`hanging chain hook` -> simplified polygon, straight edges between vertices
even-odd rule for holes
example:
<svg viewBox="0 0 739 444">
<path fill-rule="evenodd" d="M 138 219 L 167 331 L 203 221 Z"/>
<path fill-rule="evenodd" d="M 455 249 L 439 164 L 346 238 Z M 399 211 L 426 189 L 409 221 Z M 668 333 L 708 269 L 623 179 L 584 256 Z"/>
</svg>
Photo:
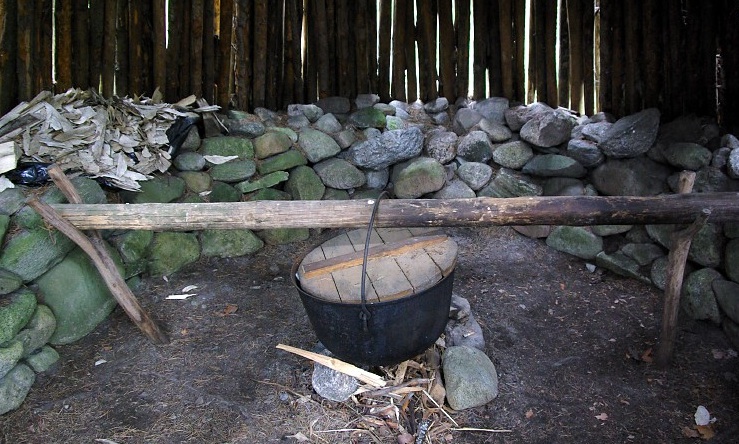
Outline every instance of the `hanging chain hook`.
<svg viewBox="0 0 739 444">
<path fill-rule="evenodd" d="M 371 314 L 367 307 L 366 300 L 366 271 L 368 259 L 369 246 L 375 217 L 379 208 L 379 203 L 382 198 L 388 195 L 388 191 L 382 191 L 375 201 L 373 207 L 368 226 L 364 249 L 361 282 L 361 310 L 358 317 L 362 320 L 364 333 L 368 331 L 368 322 L 371 317 Z"/>
</svg>

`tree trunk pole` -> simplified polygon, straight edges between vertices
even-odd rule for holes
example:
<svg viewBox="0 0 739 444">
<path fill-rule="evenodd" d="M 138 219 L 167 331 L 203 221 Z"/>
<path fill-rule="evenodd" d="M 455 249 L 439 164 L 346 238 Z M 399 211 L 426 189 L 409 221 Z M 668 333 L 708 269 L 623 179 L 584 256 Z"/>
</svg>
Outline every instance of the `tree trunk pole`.
<svg viewBox="0 0 739 444">
<path fill-rule="evenodd" d="M 72 87 L 72 67 L 73 63 L 72 58 L 72 18 L 73 6 L 72 2 L 68 1 L 57 0 L 56 7 L 56 77 L 58 93 L 63 92 Z M 0 66 L 3 61 L 0 57 Z"/>
<path fill-rule="evenodd" d="M 105 0 L 104 9 L 103 39 L 102 58 L 102 91 L 103 97 L 109 98 L 113 96 L 115 81 L 116 39 L 117 36 L 116 29 L 118 6 L 116 0 Z"/>
<path fill-rule="evenodd" d="M 469 70 L 470 40 L 470 11 L 471 7 L 470 0 L 457 0 L 455 3 L 455 35 L 457 51 L 456 86 L 457 96 L 465 98 L 469 96 Z"/>
<path fill-rule="evenodd" d="M 499 22 L 501 69 L 501 75 L 502 91 L 503 97 L 513 100 L 514 94 L 513 90 L 515 69 L 514 64 L 514 39 L 513 8 L 511 0 L 499 0 Z"/>
<path fill-rule="evenodd" d="M 644 197 L 612 196 L 577 196 L 455 199 L 444 200 L 426 199 L 395 199 L 382 202 L 376 221 L 378 227 L 488 226 L 495 225 L 560 225 L 583 226 L 610 224 L 664 224 L 691 223 L 704 207 L 712 211 L 712 222 L 722 222 L 739 219 L 739 193 L 728 192 Z M 80 229 L 128 229 L 171 230 L 305 228 L 333 227 L 340 228 L 365 226 L 370 216 L 373 200 L 343 201 L 264 201 L 221 203 L 125 204 L 81 205 L 60 204 L 51 206 Z"/>
<path fill-rule="evenodd" d="M 229 109 L 230 97 L 231 92 L 232 56 L 233 15 L 234 9 L 234 0 L 221 0 L 220 5 L 221 9 L 220 14 L 220 36 L 218 48 L 219 60 L 219 67 L 217 77 L 218 92 L 217 97 L 217 103 L 225 111 Z"/>
</svg>

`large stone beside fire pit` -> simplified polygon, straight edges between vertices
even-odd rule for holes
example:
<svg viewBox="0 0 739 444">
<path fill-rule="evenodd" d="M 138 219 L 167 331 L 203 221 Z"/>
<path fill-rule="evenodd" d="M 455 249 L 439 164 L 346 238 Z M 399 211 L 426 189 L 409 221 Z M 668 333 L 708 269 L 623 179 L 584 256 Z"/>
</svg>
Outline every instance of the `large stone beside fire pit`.
<svg viewBox="0 0 739 444">
<path fill-rule="evenodd" d="M 494 365 L 484 352 L 477 349 L 465 346 L 454 346 L 446 349 L 443 356 L 444 381 L 449 405 L 455 410 L 462 410 L 487 404 L 498 396 L 498 376 Z"/>
</svg>

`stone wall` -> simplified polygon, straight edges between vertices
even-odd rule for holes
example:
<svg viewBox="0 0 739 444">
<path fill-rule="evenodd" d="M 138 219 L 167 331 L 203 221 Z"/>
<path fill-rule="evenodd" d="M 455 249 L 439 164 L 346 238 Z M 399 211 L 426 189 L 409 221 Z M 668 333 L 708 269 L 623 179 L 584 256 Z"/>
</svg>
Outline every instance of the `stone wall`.
<svg viewBox="0 0 739 444">
<path fill-rule="evenodd" d="M 602 113 L 586 119 L 540 104 L 512 106 L 502 97 L 450 106 L 444 98 L 426 104 L 378 103 L 375 95 L 360 95 L 354 102 L 334 96 L 310 105 L 291 105 L 285 115 L 259 108 L 252 114 L 234 111 L 223 117 L 231 135 L 201 138 L 202 128 L 191 127 L 174 157 L 171 172 L 143 183 L 141 193 L 107 193 L 92 179 L 77 177 L 73 181 L 86 203 L 123 202 L 229 202 L 246 200 L 345 199 L 375 197 L 386 188 L 396 197 L 449 199 L 481 196 L 500 197 L 551 195 L 655 195 L 674 192 L 679 171 L 697 171 L 694 192 L 739 191 L 739 141 L 731 135 L 722 135 L 717 124 L 691 115 L 660 126 L 660 113 L 652 108 L 616 121 Z M 115 308 L 115 302 L 87 257 L 64 236 L 47 228 L 37 214 L 23 203 L 29 194 L 41 193 L 41 200 L 52 203 L 64 202 L 60 191 L 52 185 L 44 190 L 17 188 L 0 191 L 0 400 L 0 414 L 18 407 L 31 387 L 36 372 L 45 371 L 58 357 L 52 346 L 72 343 L 92 331 Z M 137 277 L 169 275 L 202 256 L 230 257 L 251 254 L 267 244 L 279 244 L 309 238 L 308 229 L 275 229 L 256 232 L 249 230 L 208 230 L 197 232 L 110 231 L 104 234 L 123 274 L 133 286 Z M 667 247 L 673 226 L 655 226 L 513 227 L 524 235 L 544 239 L 550 247 L 582 258 L 593 271 L 596 266 L 664 288 Z M 682 300 L 683 310 L 693 318 L 719 324 L 739 348 L 739 222 L 707 225 L 697 235 L 691 247 Z"/>
</svg>

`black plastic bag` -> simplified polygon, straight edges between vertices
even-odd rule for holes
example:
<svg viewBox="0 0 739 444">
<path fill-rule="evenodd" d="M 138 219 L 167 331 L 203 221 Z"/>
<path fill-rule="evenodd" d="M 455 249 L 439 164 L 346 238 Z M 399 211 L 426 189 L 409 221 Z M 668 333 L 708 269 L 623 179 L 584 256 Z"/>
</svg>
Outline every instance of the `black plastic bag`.
<svg viewBox="0 0 739 444">
<path fill-rule="evenodd" d="M 200 121 L 200 116 L 187 116 L 185 117 L 179 117 L 170 127 L 166 132 L 169 142 L 170 147 L 169 152 L 170 156 L 174 156 L 186 139 L 191 127 Z"/>
<path fill-rule="evenodd" d="M 44 184 L 50 180 L 48 173 L 48 168 L 52 163 L 34 162 L 21 162 L 15 169 L 6 173 L 6 177 L 13 183 L 22 185 L 39 186 Z"/>
</svg>

